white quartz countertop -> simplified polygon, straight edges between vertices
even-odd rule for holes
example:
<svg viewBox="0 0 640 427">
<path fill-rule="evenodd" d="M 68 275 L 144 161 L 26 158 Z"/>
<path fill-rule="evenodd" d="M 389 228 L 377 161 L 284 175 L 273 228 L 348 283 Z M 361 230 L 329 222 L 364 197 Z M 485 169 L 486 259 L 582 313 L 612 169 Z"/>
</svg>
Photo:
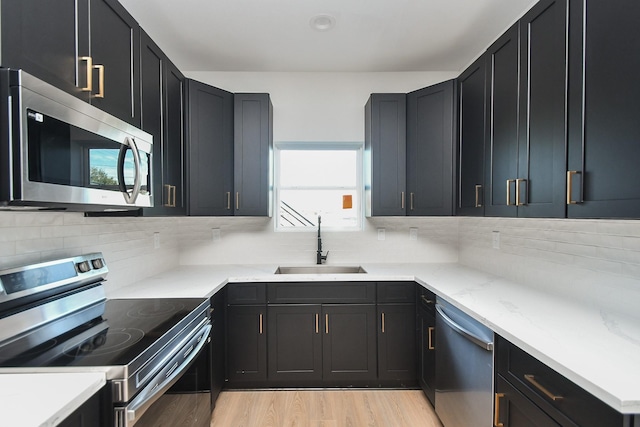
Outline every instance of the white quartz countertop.
<svg viewBox="0 0 640 427">
<path fill-rule="evenodd" d="M 178 297 L 204 297 L 212 295 L 228 283 L 242 282 L 323 281 L 400 281 L 414 280 L 469 314 L 502 336 L 570 379 L 620 412 L 628 414 L 640 413 L 640 322 L 638 316 L 618 311 L 613 304 L 595 302 L 578 294 L 573 298 L 570 293 L 556 293 L 544 286 L 536 287 L 522 285 L 509 280 L 456 264 L 362 264 L 368 274 L 351 274 L 319 275 L 315 274 L 275 275 L 276 265 L 182 266 L 172 271 L 146 279 L 137 284 L 111 292 L 110 298 Z M 629 291 L 629 298 L 637 298 L 634 291 Z"/>
<path fill-rule="evenodd" d="M 4 426 L 36 427 L 45 426 L 56 426 L 72 413 L 105 385 L 105 373 L 50 373 L 0 374 L 0 424 Z"/>
</svg>

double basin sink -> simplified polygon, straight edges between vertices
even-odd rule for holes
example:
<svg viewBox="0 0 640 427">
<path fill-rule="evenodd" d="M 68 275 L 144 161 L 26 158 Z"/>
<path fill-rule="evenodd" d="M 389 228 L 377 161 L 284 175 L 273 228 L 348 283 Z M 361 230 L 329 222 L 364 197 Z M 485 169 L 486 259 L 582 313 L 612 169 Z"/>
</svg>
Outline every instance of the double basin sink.
<svg viewBox="0 0 640 427">
<path fill-rule="evenodd" d="M 312 266 L 281 266 L 276 269 L 275 274 L 357 274 L 368 273 L 360 266 L 344 266 L 322 265 L 314 265 Z"/>
</svg>

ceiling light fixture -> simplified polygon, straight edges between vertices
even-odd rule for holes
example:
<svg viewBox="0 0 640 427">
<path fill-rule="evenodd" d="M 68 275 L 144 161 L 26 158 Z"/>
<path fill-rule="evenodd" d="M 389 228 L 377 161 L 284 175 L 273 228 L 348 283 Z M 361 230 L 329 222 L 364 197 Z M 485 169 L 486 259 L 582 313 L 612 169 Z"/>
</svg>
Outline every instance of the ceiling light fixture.
<svg viewBox="0 0 640 427">
<path fill-rule="evenodd" d="M 329 31 L 331 29 L 335 26 L 336 21 L 334 16 L 326 14 L 320 14 L 311 18 L 310 22 L 310 26 L 315 30 L 323 32 Z"/>
</svg>

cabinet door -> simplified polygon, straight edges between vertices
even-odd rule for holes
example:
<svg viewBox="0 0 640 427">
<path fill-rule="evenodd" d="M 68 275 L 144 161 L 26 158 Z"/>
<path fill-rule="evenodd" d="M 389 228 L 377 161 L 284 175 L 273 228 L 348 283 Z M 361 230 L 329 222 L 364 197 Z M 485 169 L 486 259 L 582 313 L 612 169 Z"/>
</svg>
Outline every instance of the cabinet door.
<svg viewBox="0 0 640 427">
<path fill-rule="evenodd" d="M 494 424 L 506 427 L 558 427 L 562 424 L 557 423 L 548 415 L 513 387 L 499 375 L 497 375 L 495 388 L 496 392 L 494 406 L 495 404 L 495 417 Z"/>
<path fill-rule="evenodd" d="M 640 56 L 634 53 L 640 51 L 640 3 L 626 0 L 598 1 L 571 1 L 570 18 L 570 82 L 569 169 L 572 173 L 572 190 L 569 195 L 571 202 L 568 206 L 568 217 L 621 217 L 640 218 L 640 169 L 637 164 L 640 157 L 640 83 L 633 74 L 640 68 Z M 580 54 L 584 43 L 584 57 Z"/>
<path fill-rule="evenodd" d="M 407 94 L 407 146 L 406 173 L 408 200 L 406 201 L 407 215 L 453 215 L 453 188 L 454 115 L 455 81 L 451 80 Z"/>
<path fill-rule="evenodd" d="M 106 406 L 103 401 L 107 393 L 106 386 L 97 392 L 87 400 L 71 414 L 58 424 L 59 427 L 99 427 L 109 425 L 108 419 L 110 419 L 112 415 L 108 413 L 106 415 L 104 409 Z"/>
<path fill-rule="evenodd" d="M 325 382 L 337 382 L 344 386 L 359 382 L 375 380 L 377 375 L 376 340 L 376 305 L 350 305 L 344 304 L 342 305 L 322 305 L 323 343 L 323 378 Z"/>
<path fill-rule="evenodd" d="M 485 184 L 486 188 L 485 201 L 485 214 L 492 216 L 513 216 L 517 215 L 516 200 L 516 183 L 518 168 L 518 97 L 519 75 L 519 24 L 516 23 L 488 49 L 487 72 L 488 105 L 485 163 Z"/>
<path fill-rule="evenodd" d="M 185 149 L 184 144 L 184 91 L 185 78 L 171 62 L 167 61 L 165 71 L 165 136 L 166 140 L 163 148 L 164 180 L 163 190 L 164 198 L 164 204 L 170 211 L 172 215 L 184 215 L 186 211 L 186 204 L 184 188 L 184 153 Z"/>
<path fill-rule="evenodd" d="M 234 94 L 234 178 L 235 200 L 235 215 L 242 216 L 272 216 L 273 172 L 272 168 L 273 148 L 272 121 L 272 105 L 268 94 Z"/>
<path fill-rule="evenodd" d="M 212 407 L 215 406 L 216 401 L 224 385 L 226 377 L 225 367 L 226 363 L 225 344 L 225 307 L 225 290 L 224 288 L 211 297 L 211 318 L 212 324 L 211 337 L 212 341 L 211 364 L 211 373 Z"/>
<path fill-rule="evenodd" d="M 269 306 L 268 311 L 269 325 L 268 346 L 268 375 L 272 385 L 287 385 L 285 381 L 315 381 L 311 385 L 318 385 L 322 378 L 322 338 L 320 320 L 321 312 L 321 305 L 282 305 L 280 306 Z"/>
<path fill-rule="evenodd" d="M 401 381 L 402 386 L 415 384 L 416 375 L 415 370 L 416 361 L 415 356 L 415 304 L 384 304 L 377 306 L 378 324 L 378 378 L 383 384 L 385 380 Z"/>
<path fill-rule="evenodd" d="M 372 94 L 365 107 L 365 154 L 364 159 L 365 181 L 365 210 L 366 216 L 404 216 L 406 208 L 406 94 Z"/>
<path fill-rule="evenodd" d="M 77 21 L 88 14 L 86 1 L 70 0 L 62 0 L 54 2 L 44 2 L 39 0 L 2 1 L 0 12 L 1 16 L 2 50 L 1 67 L 21 69 L 65 91 L 88 101 L 90 93 L 81 91 L 82 84 L 78 80 L 78 75 L 86 73 L 85 64 L 78 61 L 77 44 Z"/>
<path fill-rule="evenodd" d="M 416 337 L 416 351 L 418 375 L 418 382 L 423 391 L 432 404 L 435 405 L 435 375 L 436 371 L 435 356 L 435 315 L 420 307 L 415 311 L 417 312 Z"/>
<path fill-rule="evenodd" d="M 458 91 L 459 101 L 459 134 L 458 160 L 457 207 L 456 214 L 461 215 L 469 215 L 482 216 L 484 212 L 484 165 L 486 110 L 486 98 L 485 93 L 486 55 L 483 55 L 461 74 L 458 80 L 459 87 Z"/>
<path fill-rule="evenodd" d="M 266 380 L 267 373 L 266 306 L 227 306 L 227 376 L 230 382 L 234 382 L 238 384 L 255 381 Z"/>
<path fill-rule="evenodd" d="M 233 152 L 234 147 L 233 132 L 233 94 L 229 92 L 192 80 L 188 80 L 188 194 L 188 215 L 226 216 L 233 215 Z"/>
<path fill-rule="evenodd" d="M 566 127 L 567 69 L 567 0 L 544 0 L 537 3 L 520 21 L 521 57 L 519 162 L 517 184 L 522 205 L 518 207 L 518 215 L 529 217 L 565 217 L 566 197 Z"/>
<path fill-rule="evenodd" d="M 91 102 L 99 108 L 119 118 L 137 126 L 140 126 L 140 77 L 137 62 L 140 52 L 140 29 L 137 23 L 125 9 L 115 0 L 89 0 L 89 34 L 85 36 L 90 42 L 89 51 L 82 54 L 92 57 L 94 65 L 100 65 L 104 67 L 104 73 L 102 79 L 98 70 L 94 73 L 93 92 Z M 79 38 L 85 38 L 81 31 Z M 80 52 L 84 51 L 79 46 Z"/>
</svg>

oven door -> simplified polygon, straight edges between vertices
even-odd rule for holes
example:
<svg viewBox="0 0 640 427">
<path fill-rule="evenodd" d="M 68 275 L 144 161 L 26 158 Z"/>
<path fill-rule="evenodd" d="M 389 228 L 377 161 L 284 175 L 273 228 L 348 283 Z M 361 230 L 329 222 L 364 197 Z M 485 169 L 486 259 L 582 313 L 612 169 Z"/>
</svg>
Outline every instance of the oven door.
<svg viewBox="0 0 640 427">
<path fill-rule="evenodd" d="M 11 204 L 28 206 L 59 207 L 76 210 L 129 209 L 152 206 L 150 183 L 152 136 L 72 96 L 41 82 L 25 73 L 19 72 L 19 84 L 11 88 L 14 173 Z"/>
<path fill-rule="evenodd" d="M 207 324 L 200 329 L 197 334 L 181 347 L 145 388 L 140 391 L 126 406 L 114 407 L 115 427 L 151 427 L 166 426 L 203 427 L 209 425 L 212 411 L 211 378 L 211 325 Z"/>
</svg>

